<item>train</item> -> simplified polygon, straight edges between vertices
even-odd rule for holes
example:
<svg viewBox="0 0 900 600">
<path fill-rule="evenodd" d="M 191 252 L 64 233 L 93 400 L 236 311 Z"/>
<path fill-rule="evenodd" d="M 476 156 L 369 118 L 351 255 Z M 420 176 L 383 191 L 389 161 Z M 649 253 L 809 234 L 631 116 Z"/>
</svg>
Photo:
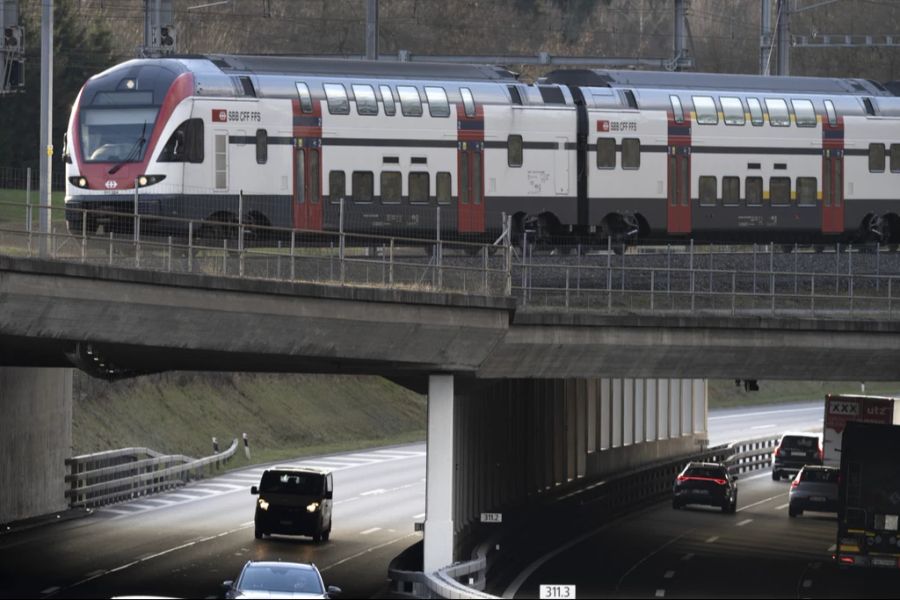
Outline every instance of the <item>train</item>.
<svg viewBox="0 0 900 600">
<path fill-rule="evenodd" d="M 467 241 L 493 242 L 510 226 L 517 239 L 629 244 L 652 241 L 767 242 L 787 244 L 849 242 L 900 244 L 900 100 L 881 84 L 865 79 L 583 69 L 555 70 L 529 84 L 501 66 L 388 62 L 282 56 L 207 55 L 127 60 L 89 79 L 73 104 L 65 142 L 67 223 L 72 231 L 96 231 L 118 214 L 138 210 L 148 224 L 156 217 L 316 231 L 361 231 L 413 237 L 441 235 Z"/>
</svg>

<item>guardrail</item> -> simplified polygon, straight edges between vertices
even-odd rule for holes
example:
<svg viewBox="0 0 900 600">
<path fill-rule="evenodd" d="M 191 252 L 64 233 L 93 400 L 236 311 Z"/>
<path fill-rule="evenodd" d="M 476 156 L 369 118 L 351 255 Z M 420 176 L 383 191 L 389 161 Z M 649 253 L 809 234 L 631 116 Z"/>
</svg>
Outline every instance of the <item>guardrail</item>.
<svg viewBox="0 0 900 600">
<path fill-rule="evenodd" d="M 207 468 L 217 469 L 236 453 L 239 441 L 235 438 L 229 448 L 219 453 L 199 459 L 178 455 L 164 455 L 147 448 L 127 448 L 78 456 L 65 460 L 70 472 L 65 478 L 70 487 L 65 491 L 71 507 L 94 507 L 161 492 L 183 485 L 193 478 L 201 477 Z"/>
<path fill-rule="evenodd" d="M 421 568 L 421 543 L 412 547 L 392 561 L 389 570 L 391 595 L 413 598 L 498 598 L 484 592 L 490 571 L 516 569 L 503 566 L 504 555 L 499 551 L 501 547 L 522 548 L 537 536 L 547 536 L 561 545 L 572 538 L 572 532 L 558 525 L 574 515 L 580 534 L 601 523 L 671 495 L 672 484 L 678 472 L 690 461 L 711 461 L 725 463 L 732 473 L 739 474 L 768 467 L 778 438 L 761 437 L 711 448 L 699 453 L 656 462 L 623 472 L 578 488 L 561 486 L 556 495 L 544 504 L 522 510 L 504 511 L 504 528 L 479 544 L 475 549 L 472 560 L 459 562 L 432 573 L 417 571 L 415 567 Z M 536 511 L 543 511 L 540 519 L 533 518 Z"/>
</svg>

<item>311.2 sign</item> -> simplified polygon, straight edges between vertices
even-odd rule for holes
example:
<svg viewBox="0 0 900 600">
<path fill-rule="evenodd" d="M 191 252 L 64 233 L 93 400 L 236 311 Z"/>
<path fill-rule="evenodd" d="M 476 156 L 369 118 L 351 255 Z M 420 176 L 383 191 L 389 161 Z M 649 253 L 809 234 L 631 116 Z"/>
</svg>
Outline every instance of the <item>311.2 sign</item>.
<svg viewBox="0 0 900 600">
<path fill-rule="evenodd" d="M 539 590 L 539 598 L 542 600 L 571 600 L 576 598 L 576 585 L 563 585 L 557 584 L 555 585 L 540 585 Z"/>
</svg>

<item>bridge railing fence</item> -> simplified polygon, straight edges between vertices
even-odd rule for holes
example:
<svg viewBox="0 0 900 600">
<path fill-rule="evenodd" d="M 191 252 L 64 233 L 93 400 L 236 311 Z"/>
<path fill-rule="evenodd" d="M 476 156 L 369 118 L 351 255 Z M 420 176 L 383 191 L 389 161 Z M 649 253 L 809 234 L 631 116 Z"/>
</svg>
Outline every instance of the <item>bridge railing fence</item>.
<svg viewBox="0 0 900 600">
<path fill-rule="evenodd" d="M 218 469 L 235 454 L 239 441 L 235 438 L 229 448 L 219 453 L 199 459 L 178 455 L 165 455 L 147 448 L 127 448 L 76 456 L 66 460 L 69 472 L 65 479 L 69 486 L 66 492 L 70 507 L 93 507 L 128 500 L 169 490 L 183 485 L 192 479 L 200 478 L 208 471 Z"/>
</svg>

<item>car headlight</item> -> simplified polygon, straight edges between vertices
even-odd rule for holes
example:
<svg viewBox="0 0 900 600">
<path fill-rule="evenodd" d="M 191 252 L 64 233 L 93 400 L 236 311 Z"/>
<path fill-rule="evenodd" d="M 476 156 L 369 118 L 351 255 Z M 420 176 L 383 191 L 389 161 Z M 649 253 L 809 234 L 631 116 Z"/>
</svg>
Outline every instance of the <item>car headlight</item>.
<svg viewBox="0 0 900 600">
<path fill-rule="evenodd" d="M 266 511 L 268 510 L 269 506 L 269 502 L 259 497 L 258 501 L 258 505 L 261 510 Z"/>
<path fill-rule="evenodd" d="M 319 502 L 313 502 L 308 505 L 307 505 L 306 509 L 309 513 L 313 513 L 317 511 L 320 505 Z"/>
</svg>

